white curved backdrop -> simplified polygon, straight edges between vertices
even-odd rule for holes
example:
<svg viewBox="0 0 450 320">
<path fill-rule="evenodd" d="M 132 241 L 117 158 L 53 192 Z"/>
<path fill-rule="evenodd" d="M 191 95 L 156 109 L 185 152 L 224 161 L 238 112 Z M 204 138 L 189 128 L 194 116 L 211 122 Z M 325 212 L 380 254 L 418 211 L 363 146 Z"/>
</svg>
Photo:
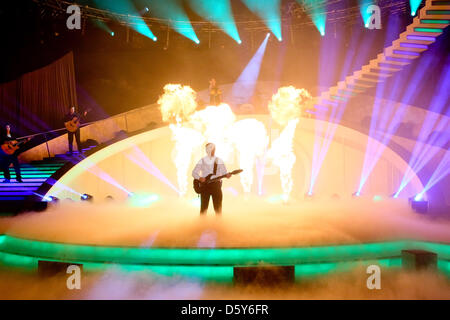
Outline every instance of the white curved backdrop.
<svg viewBox="0 0 450 320">
<path fill-rule="evenodd" d="M 94 196 L 94 201 L 102 201 L 108 196 L 118 199 L 126 199 L 130 193 L 153 193 L 161 195 L 176 195 L 178 187 L 176 169 L 173 159 L 173 148 L 172 133 L 169 127 L 163 127 L 128 138 L 107 147 L 88 157 L 68 171 L 47 193 L 61 199 L 70 198 L 76 200 L 84 193 Z M 338 196 L 342 198 L 350 197 L 358 187 L 367 144 L 369 137 L 357 131 L 338 125 L 336 132 L 317 179 L 314 190 L 315 197 L 325 197 Z M 292 174 L 293 184 L 291 199 L 302 199 L 308 190 L 310 180 L 315 139 L 315 119 L 301 119 L 296 129 L 293 146 L 296 159 Z M 399 155 L 386 147 L 380 159 L 369 177 L 363 189 L 363 195 L 374 195 L 389 196 L 397 190 L 408 164 Z M 281 194 L 282 190 L 278 169 L 268 164 L 265 169 L 262 184 L 263 197 L 268 197 Z M 236 195 L 243 194 L 243 190 L 239 177 L 224 181 L 224 192 Z M 402 194 L 403 197 L 414 195 L 424 188 L 416 175 Z M 264 124 L 272 138 L 278 133 L 277 128 L 271 127 L 272 123 L 268 115 L 251 116 Z M 203 148 L 198 148 L 190 160 L 189 174 L 198 159 L 203 156 Z M 225 163 L 229 170 L 240 167 L 237 155 Z M 255 177 L 251 193 L 258 195 L 258 180 L 255 168 Z M 195 197 L 193 190 L 190 186 L 185 197 Z M 238 117 L 242 119 L 251 117 Z M 322 138 L 319 133 L 318 140 Z M 326 129 L 327 125 L 321 126 Z"/>
</svg>

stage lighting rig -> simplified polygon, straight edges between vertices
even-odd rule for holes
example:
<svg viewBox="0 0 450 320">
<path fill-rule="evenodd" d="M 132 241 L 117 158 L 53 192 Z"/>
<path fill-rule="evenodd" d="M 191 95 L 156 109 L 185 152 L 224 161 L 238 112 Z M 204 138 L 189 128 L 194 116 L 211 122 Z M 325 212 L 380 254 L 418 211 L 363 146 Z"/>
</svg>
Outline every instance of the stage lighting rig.
<svg viewBox="0 0 450 320">
<path fill-rule="evenodd" d="M 42 200 L 45 202 L 52 203 L 57 203 L 61 200 L 60 199 L 54 196 L 44 196 Z"/>
<path fill-rule="evenodd" d="M 410 207 L 411 205 L 412 210 L 418 213 L 424 214 L 428 212 L 428 201 L 424 200 L 423 201 L 423 196 L 420 194 L 413 197 L 410 197 L 408 200 Z"/>
</svg>

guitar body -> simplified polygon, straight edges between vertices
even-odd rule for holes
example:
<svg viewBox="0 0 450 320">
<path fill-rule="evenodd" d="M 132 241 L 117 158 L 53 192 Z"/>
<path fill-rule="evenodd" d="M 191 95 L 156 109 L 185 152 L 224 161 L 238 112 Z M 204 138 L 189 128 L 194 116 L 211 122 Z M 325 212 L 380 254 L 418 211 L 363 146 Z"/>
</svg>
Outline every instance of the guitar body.
<svg viewBox="0 0 450 320">
<path fill-rule="evenodd" d="M 85 111 L 84 114 L 80 115 L 80 117 L 73 117 L 72 120 L 65 122 L 64 124 L 67 130 L 72 133 L 76 132 L 80 127 L 81 125 L 80 118 L 86 116 L 87 113 L 91 111 L 91 109 L 89 109 Z"/>
<path fill-rule="evenodd" d="M 76 132 L 80 126 L 80 119 L 76 117 L 75 116 L 72 120 L 65 123 L 65 126 L 68 131 L 72 133 Z"/>
<path fill-rule="evenodd" d="M 8 155 L 12 155 L 18 150 L 21 143 L 18 142 L 14 140 L 15 141 L 8 141 L 4 143 L 1 147 L 1 149 L 4 153 Z"/>
<path fill-rule="evenodd" d="M 213 174 L 209 174 L 205 179 L 206 179 L 204 183 L 200 182 L 200 180 L 196 179 L 194 179 L 193 185 L 194 189 L 197 194 L 201 194 L 204 190 L 210 179 Z"/>
</svg>

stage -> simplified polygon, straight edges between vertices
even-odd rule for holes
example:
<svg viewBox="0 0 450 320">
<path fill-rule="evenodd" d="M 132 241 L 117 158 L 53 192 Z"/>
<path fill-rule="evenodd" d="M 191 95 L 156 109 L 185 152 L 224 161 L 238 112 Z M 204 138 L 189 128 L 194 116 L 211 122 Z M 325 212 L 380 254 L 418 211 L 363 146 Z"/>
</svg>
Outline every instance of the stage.
<svg viewBox="0 0 450 320">
<path fill-rule="evenodd" d="M 1 220 L 0 259 L 1 265 L 35 273 L 40 260 L 83 264 L 83 270 L 90 272 L 113 270 L 144 272 L 154 275 L 226 283 L 233 282 L 233 268 L 237 266 L 256 266 L 261 265 L 294 266 L 296 281 L 342 272 L 350 272 L 358 267 L 376 264 L 385 269 L 397 269 L 402 266 L 401 249 L 423 249 L 438 253 L 438 269 L 445 274 L 450 275 L 450 224 L 448 220 L 431 219 L 412 212 L 404 201 L 388 199 L 313 200 L 285 203 L 257 197 L 246 199 L 228 199 L 224 204 L 224 214 L 218 217 L 211 212 L 203 218 L 198 215 L 198 207 L 192 200 L 170 197 L 163 197 L 153 203 L 138 207 L 129 202 L 96 204 L 86 203 L 61 203 L 50 207 L 46 212 L 36 213 Z"/>
</svg>

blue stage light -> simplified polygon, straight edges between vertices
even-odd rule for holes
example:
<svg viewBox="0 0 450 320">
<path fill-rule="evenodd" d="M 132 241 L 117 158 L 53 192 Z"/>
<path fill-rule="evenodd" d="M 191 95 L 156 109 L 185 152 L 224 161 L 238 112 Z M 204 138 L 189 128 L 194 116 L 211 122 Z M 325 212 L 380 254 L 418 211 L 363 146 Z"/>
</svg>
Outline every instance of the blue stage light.
<svg viewBox="0 0 450 320">
<path fill-rule="evenodd" d="M 244 4 L 254 13 L 261 17 L 264 21 L 266 25 L 277 38 L 281 41 L 282 37 L 281 24 L 281 19 L 280 8 L 281 0 L 243 0 Z"/>
<path fill-rule="evenodd" d="M 194 11 L 204 18 L 210 21 L 222 30 L 239 44 L 241 43 L 240 37 L 235 22 L 231 7 L 230 0 L 216 0 L 212 1 L 198 0 L 190 0 L 189 2 Z"/>
<path fill-rule="evenodd" d="M 99 8 L 109 10 L 123 15 L 125 21 L 137 32 L 153 40 L 154 35 L 144 21 L 140 16 L 138 11 L 130 0 L 117 0 L 113 1 L 107 0 L 94 0 L 95 3 Z M 111 35 L 114 36 L 113 32 Z"/>
<path fill-rule="evenodd" d="M 420 5 L 422 1 L 423 0 L 409 0 L 411 12 L 411 16 L 415 16 Z"/>
</svg>

